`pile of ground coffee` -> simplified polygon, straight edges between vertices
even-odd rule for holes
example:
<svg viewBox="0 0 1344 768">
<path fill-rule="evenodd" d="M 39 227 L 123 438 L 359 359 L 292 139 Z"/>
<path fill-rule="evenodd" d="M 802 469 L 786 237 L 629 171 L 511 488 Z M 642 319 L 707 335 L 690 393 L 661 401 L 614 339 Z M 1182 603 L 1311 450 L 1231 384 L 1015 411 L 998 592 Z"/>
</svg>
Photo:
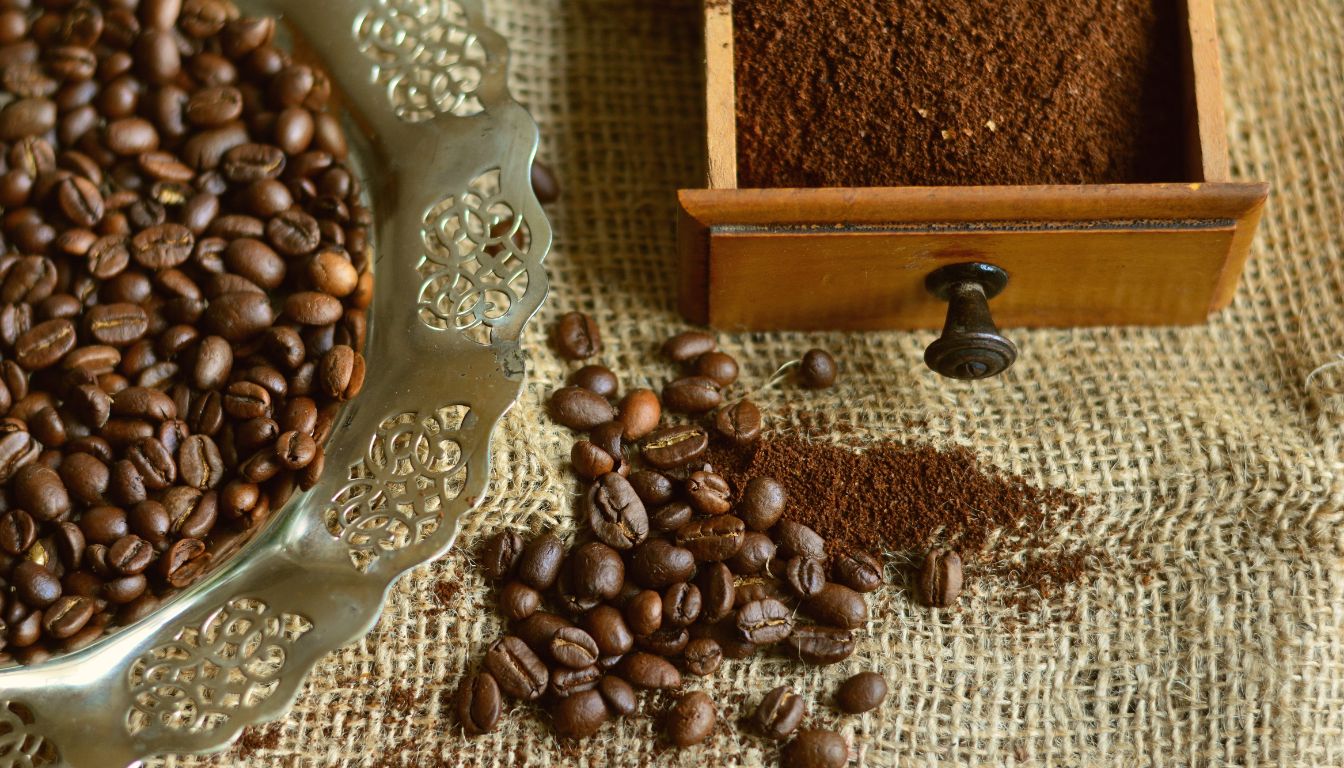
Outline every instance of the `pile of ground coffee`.
<svg viewBox="0 0 1344 768">
<path fill-rule="evenodd" d="M 1178 4 L 1169 0 L 948 0 L 933 3 L 902 0 L 829 0 L 823 3 L 799 3 L 794 0 L 734 0 L 740 187 L 790 187 L 1153 182 L 1181 180 L 1182 172 L 1182 80 L 1179 67 Z"/>
<path fill-rule="evenodd" d="M 979 573 L 1004 577 L 1007 602 L 1026 608 L 1087 575 L 1086 561 L 1098 555 L 1083 548 L 1047 555 L 1063 527 L 1079 524 L 1086 500 L 1063 490 L 1037 488 L 1020 480 L 983 467 L 972 452 L 963 448 L 881 442 L 856 451 L 837 445 L 794 437 L 768 437 L 745 449 L 716 444 L 704 458 L 739 492 L 746 480 L 759 475 L 777 477 L 789 493 L 786 514 L 820 533 L 832 548 L 860 549 L 880 558 L 886 552 L 920 556 L 935 545 L 957 549 L 968 562 L 976 560 Z M 1015 551 L 1029 554 L 1025 561 L 1007 556 Z"/>
</svg>

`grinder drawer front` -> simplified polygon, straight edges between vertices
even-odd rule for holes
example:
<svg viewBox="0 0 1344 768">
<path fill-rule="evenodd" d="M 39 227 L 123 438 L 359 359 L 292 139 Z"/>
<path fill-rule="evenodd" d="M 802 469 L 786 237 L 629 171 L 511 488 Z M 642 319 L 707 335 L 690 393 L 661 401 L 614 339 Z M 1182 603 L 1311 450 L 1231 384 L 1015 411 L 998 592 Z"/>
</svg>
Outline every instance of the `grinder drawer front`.
<svg viewBox="0 0 1344 768">
<path fill-rule="evenodd" d="M 705 267 L 707 323 L 716 328 L 763 330 L 771 329 L 842 330 L 935 328 L 942 326 L 948 305 L 928 292 L 924 278 L 943 264 L 983 261 L 1008 271 L 1009 285 L 990 304 L 999 326 L 1065 326 L 1191 324 L 1205 322 L 1237 232 L 1235 219 L 1073 222 L 1066 226 L 1006 222 L 997 224 L 845 227 L 710 226 Z"/>
</svg>

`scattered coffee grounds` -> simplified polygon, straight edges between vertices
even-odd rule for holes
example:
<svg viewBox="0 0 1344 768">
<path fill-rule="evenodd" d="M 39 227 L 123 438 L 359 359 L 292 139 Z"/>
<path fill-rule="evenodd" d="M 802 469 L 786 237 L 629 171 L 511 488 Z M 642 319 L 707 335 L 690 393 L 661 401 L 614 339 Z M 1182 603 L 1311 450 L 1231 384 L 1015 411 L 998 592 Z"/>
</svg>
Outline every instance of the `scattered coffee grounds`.
<svg viewBox="0 0 1344 768">
<path fill-rule="evenodd" d="M 980 573 L 1007 577 L 1007 585 L 1018 593 L 1006 596 L 1021 607 L 1030 607 L 1029 593 L 1044 597 L 1086 576 L 1090 549 L 1075 550 L 1061 555 L 1042 556 L 1062 527 L 1077 526 L 1086 500 L 1062 490 L 1044 490 L 983 467 L 971 450 L 881 442 L 856 451 L 837 445 L 791 437 L 765 438 L 753 446 L 731 447 L 726 442 L 713 444 L 703 457 L 740 493 L 749 478 L 765 474 L 777 478 L 788 491 L 786 515 L 815 529 L 832 548 L 859 549 L 881 557 L 883 550 L 921 557 L 935 545 L 954 549 Z M 995 568 L 1009 552 L 1026 552 L 1027 567 Z"/>
<path fill-rule="evenodd" d="M 740 187 L 781 187 L 1059 184 L 1176 181 L 1182 177 L 1182 79 L 1179 61 L 1179 3 L 1169 0 L 830 0 L 813 4 L 790 0 L 734 0 Z"/>
<path fill-rule="evenodd" d="M 244 16 L 229 0 L 145 0 L 137 2 L 6 3 L 0 16 L 0 410 L 0 664 L 33 663 L 80 647 L 155 610 L 161 598 L 190 584 L 228 555 L 296 490 L 316 484 L 336 412 L 363 384 L 366 311 L 372 297 L 368 225 L 359 181 L 346 163 L 347 137 L 328 105 L 332 84 L 321 70 L 296 61 L 274 44 L 275 18 Z"/>
</svg>

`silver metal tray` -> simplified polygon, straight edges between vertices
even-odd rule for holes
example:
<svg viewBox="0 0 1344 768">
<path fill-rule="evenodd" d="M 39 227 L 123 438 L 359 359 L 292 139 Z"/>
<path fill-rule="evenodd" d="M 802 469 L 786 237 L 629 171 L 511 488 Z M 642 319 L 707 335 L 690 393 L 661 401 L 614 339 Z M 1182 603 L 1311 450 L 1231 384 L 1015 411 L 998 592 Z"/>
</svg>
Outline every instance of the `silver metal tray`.
<svg viewBox="0 0 1344 768">
<path fill-rule="evenodd" d="M 304 677 L 321 656 L 363 635 L 376 621 L 388 588 L 407 569 L 443 554 L 454 541 L 461 515 L 480 503 L 489 474 L 491 432 L 520 392 L 525 364 L 518 337 L 543 300 L 549 284 L 542 263 L 551 243 L 551 230 L 530 186 L 530 169 L 538 139 L 535 122 L 507 91 L 507 43 L 484 25 L 480 0 L 274 0 L 244 4 L 247 11 L 278 15 L 297 52 L 310 51 L 324 64 L 346 103 L 357 163 L 373 201 L 376 285 L 366 352 L 369 375 L 364 392 L 344 408 L 328 445 L 325 475 L 314 489 L 296 496 L 256 536 L 212 573 L 146 618 L 75 652 L 32 666 L 0 669 L 0 768 L 125 766 L 157 753 L 224 749 L 244 727 L 279 717 L 289 708 Z"/>
</svg>

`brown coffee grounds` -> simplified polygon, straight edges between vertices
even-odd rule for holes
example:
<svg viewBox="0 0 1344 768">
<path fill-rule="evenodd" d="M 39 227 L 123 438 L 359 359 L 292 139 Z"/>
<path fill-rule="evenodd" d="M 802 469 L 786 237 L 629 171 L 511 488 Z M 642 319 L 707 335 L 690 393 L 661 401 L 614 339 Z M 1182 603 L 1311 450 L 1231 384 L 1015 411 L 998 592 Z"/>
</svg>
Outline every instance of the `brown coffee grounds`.
<svg viewBox="0 0 1344 768">
<path fill-rule="evenodd" d="M 1058 184 L 1175 181 L 1183 180 L 1182 80 L 1179 51 L 1179 3 L 1169 0 L 836 0 L 808 3 L 792 0 L 734 0 L 740 187 L 779 187 Z"/>
<path fill-rule="evenodd" d="M 1100 560 L 1100 554 L 1087 547 L 1059 545 L 1063 534 L 1077 532 L 1087 500 L 1062 490 L 1037 488 L 1019 479 L 983 467 L 971 450 L 881 442 L 857 452 L 841 446 L 791 437 L 766 438 L 752 448 L 734 449 L 716 444 L 705 459 L 738 491 L 754 476 L 773 476 L 790 492 L 785 517 L 808 525 L 826 539 L 830 550 L 857 549 L 879 556 L 890 552 L 916 563 L 933 545 L 957 548 L 965 561 L 981 573 L 1004 577 L 1009 588 L 1004 594 L 1008 603 L 1024 609 L 1088 576 L 1088 563 Z"/>
<path fill-rule="evenodd" d="M 280 724 L 272 723 L 264 726 L 252 726 L 244 728 L 239 738 L 235 749 L 239 757 L 244 759 L 252 757 L 256 753 L 262 750 L 272 750 L 279 747 L 282 731 Z"/>
</svg>

